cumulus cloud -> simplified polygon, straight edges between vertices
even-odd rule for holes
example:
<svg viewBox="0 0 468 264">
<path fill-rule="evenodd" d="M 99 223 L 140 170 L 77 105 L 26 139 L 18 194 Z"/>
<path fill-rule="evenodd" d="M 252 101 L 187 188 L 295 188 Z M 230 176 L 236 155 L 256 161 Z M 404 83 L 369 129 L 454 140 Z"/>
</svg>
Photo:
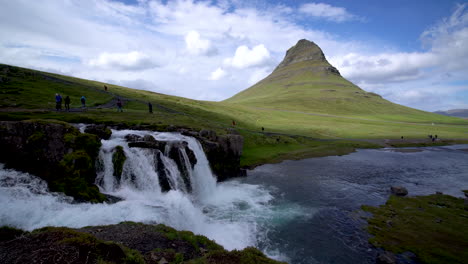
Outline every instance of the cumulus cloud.
<svg viewBox="0 0 468 264">
<path fill-rule="evenodd" d="M 322 3 L 308 3 L 300 6 L 299 9 L 300 12 L 309 16 L 335 22 L 342 22 L 347 21 L 354 20 L 358 19 L 358 17 L 348 12 L 345 8 L 332 6 L 328 4 Z"/>
<path fill-rule="evenodd" d="M 151 60 L 151 58 L 147 55 L 138 51 L 132 51 L 128 53 L 109 53 L 105 52 L 100 54 L 97 59 L 91 59 L 88 64 L 91 66 L 96 67 L 107 69 L 116 69 L 130 71 L 143 70 L 153 68 L 157 66 L 157 64 Z"/>
<path fill-rule="evenodd" d="M 215 55 L 217 51 L 212 45 L 210 40 L 206 39 L 202 39 L 200 35 L 197 31 L 191 30 L 185 37 L 186 48 L 189 52 L 190 53 L 194 55 Z"/>
<path fill-rule="evenodd" d="M 439 75 L 450 74 L 455 74 L 460 71 L 468 74 L 468 31 L 468 13 L 466 10 L 467 4 L 459 5 L 450 18 L 443 20 L 435 26 L 423 32 L 421 36 L 428 48 L 425 52 L 402 52 L 373 54 L 351 53 L 338 57 L 331 58 L 331 62 L 340 69 L 343 75 L 357 82 L 375 83 L 396 82 L 400 82 L 430 77 L 434 77 L 434 73 Z"/>
<path fill-rule="evenodd" d="M 219 80 L 226 76 L 227 73 L 221 68 L 219 67 L 214 71 L 212 72 L 209 79 L 212 80 Z"/>
<path fill-rule="evenodd" d="M 361 19 L 344 8 L 318 2 L 306 4 L 297 7 L 274 4 L 267 1 L 253 1 L 137 0 L 130 4 L 112 0 L 70 1 L 43 0 L 39 1 L 17 0 L 3 2 L 0 11 L 0 62 L 23 66 L 66 72 L 74 76 L 126 85 L 190 98 L 220 100 L 229 97 L 266 76 L 282 59 L 287 49 L 303 38 L 312 40 L 320 46 L 329 60 L 347 78 L 366 89 L 380 93 L 386 98 L 403 104 L 426 109 L 424 102 L 433 102 L 426 96 L 439 97 L 438 109 L 443 105 L 460 105 L 458 101 L 439 98 L 452 98 L 455 94 L 466 91 L 466 85 L 455 88 L 449 84 L 455 80 L 465 80 L 468 75 L 468 32 L 466 4 L 459 5 L 453 14 L 422 33 L 421 39 L 425 46 L 419 52 L 406 52 L 395 47 L 395 52 L 389 52 L 371 41 L 345 40 L 329 32 L 317 30 L 300 22 L 304 17 L 339 22 Z M 255 3 L 263 4 L 261 8 L 256 8 Z"/>
<path fill-rule="evenodd" d="M 244 45 L 238 47 L 235 52 L 234 56 L 230 58 L 226 58 L 224 61 L 224 64 L 237 68 L 242 69 L 250 67 L 258 66 L 262 66 L 269 62 L 271 57 L 270 58 L 270 53 L 266 47 L 262 44 L 256 46 L 251 49 Z"/>
</svg>

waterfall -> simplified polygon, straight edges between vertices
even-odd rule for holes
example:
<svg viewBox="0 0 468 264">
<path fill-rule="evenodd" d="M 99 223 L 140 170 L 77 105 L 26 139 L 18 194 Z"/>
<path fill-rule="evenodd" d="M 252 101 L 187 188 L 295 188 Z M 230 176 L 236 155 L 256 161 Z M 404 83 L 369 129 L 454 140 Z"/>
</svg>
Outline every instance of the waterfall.
<svg viewBox="0 0 468 264">
<path fill-rule="evenodd" d="M 215 192 L 216 186 L 216 177 L 212 174 L 208 161 L 200 143 L 196 139 L 176 133 L 165 133 L 142 131 L 125 130 L 121 131 L 113 131 L 112 137 L 108 140 L 102 140 L 102 145 L 99 155 L 99 169 L 96 181 L 102 192 L 119 196 L 122 190 L 129 189 L 136 191 L 149 191 L 158 196 L 165 191 L 161 184 L 167 183 L 168 189 L 180 191 L 186 194 L 190 193 L 200 199 L 205 199 Z M 114 174 L 113 156 L 118 146 L 122 147 L 126 159 L 123 165 L 122 175 L 118 178 Z M 186 150 L 192 152 L 196 160 L 194 165 Z M 132 141 L 137 146 L 131 146 Z M 158 145 L 154 142 L 163 142 Z"/>
<path fill-rule="evenodd" d="M 228 249 L 241 249 L 248 246 L 257 246 L 263 238 L 266 231 L 262 229 L 265 222 L 275 214 L 270 204 L 272 197 L 270 191 L 259 185 L 246 184 L 237 179 L 217 184 L 201 145 L 195 138 L 185 136 L 178 133 L 169 133 L 127 130 L 113 130 L 110 140 L 103 140 L 97 163 L 98 171 L 96 182 L 101 192 L 122 198 L 118 203 L 109 204 L 74 203 L 72 198 L 48 191 L 46 183 L 33 175 L 4 168 L 0 165 L 0 225 L 8 225 L 27 230 L 31 230 L 46 226 L 66 226 L 78 228 L 83 226 L 115 224 L 124 221 L 131 221 L 149 223 L 162 223 L 180 230 L 189 230 L 195 233 L 204 235 L 214 240 Z M 121 177 L 114 176 L 114 165 L 112 160 L 117 146 L 121 146 L 126 158 L 122 168 Z"/>
</svg>

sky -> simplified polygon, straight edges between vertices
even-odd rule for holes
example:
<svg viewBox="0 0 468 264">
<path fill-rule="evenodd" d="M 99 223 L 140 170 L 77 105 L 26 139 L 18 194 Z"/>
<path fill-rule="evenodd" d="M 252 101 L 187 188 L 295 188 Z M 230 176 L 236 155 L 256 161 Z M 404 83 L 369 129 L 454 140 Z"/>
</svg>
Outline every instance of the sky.
<svg viewBox="0 0 468 264">
<path fill-rule="evenodd" d="M 339 70 L 343 76 L 368 92 L 374 92 L 395 103 L 428 111 L 468 108 L 468 2 L 445 0 L 366 0 L 305 1 L 229 0 L 207 1 L 183 0 L 14 0 L 0 0 L 0 63 L 30 68 L 162 93 L 200 100 L 220 101 L 228 98 L 254 84 L 271 73 L 284 57 L 286 50 L 302 39 L 311 40 L 320 46 L 329 62 Z"/>
</svg>

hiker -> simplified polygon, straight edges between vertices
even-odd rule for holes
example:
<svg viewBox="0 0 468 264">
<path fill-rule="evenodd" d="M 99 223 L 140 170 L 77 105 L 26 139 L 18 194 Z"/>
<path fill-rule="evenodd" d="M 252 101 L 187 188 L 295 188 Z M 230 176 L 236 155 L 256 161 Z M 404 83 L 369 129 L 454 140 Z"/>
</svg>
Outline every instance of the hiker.
<svg viewBox="0 0 468 264">
<path fill-rule="evenodd" d="M 68 112 L 70 109 L 70 100 L 69 96 L 66 96 L 65 101 L 64 99 L 65 104 L 65 107 Z"/>
<path fill-rule="evenodd" d="M 434 136 L 436 140 L 438 137 L 437 135 Z"/>
<path fill-rule="evenodd" d="M 233 119 L 232 124 L 232 126 L 236 126 L 236 123 Z"/>
<path fill-rule="evenodd" d="M 153 111 L 153 107 L 151 103 L 152 102 L 148 102 L 149 113 L 151 113 L 152 115 Z"/>
<path fill-rule="evenodd" d="M 85 96 L 82 96 L 80 100 L 83 108 L 86 107 L 86 100 Z"/>
<path fill-rule="evenodd" d="M 263 133 L 264 131 L 264 127 L 261 127 L 262 131 Z"/>
<path fill-rule="evenodd" d="M 56 109 L 57 111 L 61 110 L 62 106 L 61 108 L 62 99 L 61 95 L 57 93 L 56 94 L 55 98 L 56 102 Z"/>
<path fill-rule="evenodd" d="M 107 91 L 108 89 L 106 85 L 104 85 L 104 90 Z"/>
<path fill-rule="evenodd" d="M 116 102 L 117 106 L 117 111 L 119 112 L 123 112 L 122 105 L 122 103 L 120 99 L 117 99 L 117 104 Z"/>
</svg>

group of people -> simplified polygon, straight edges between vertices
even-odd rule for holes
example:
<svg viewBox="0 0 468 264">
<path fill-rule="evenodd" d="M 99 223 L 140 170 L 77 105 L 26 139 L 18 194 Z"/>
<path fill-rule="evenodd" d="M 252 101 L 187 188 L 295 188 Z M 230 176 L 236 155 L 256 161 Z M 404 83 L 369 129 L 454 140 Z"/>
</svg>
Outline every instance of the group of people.
<svg viewBox="0 0 468 264">
<path fill-rule="evenodd" d="M 61 111 L 62 109 L 62 101 L 64 102 L 65 108 L 66 111 L 70 111 L 70 105 L 71 101 L 69 96 L 66 96 L 64 100 L 61 95 L 58 93 L 56 93 L 55 97 L 56 105 L 56 109 L 57 111 Z M 86 100 L 85 96 L 82 96 L 80 100 L 83 108 L 86 107 Z"/>
<path fill-rule="evenodd" d="M 70 103 L 71 101 L 69 96 L 66 96 L 64 100 L 61 95 L 57 92 L 55 96 L 56 104 L 56 110 L 61 112 L 62 108 L 62 101 L 64 101 L 66 111 L 70 111 Z M 119 112 L 123 112 L 123 104 L 120 98 L 118 98 L 116 104 L 118 113 Z M 86 97 L 82 96 L 80 100 L 83 108 L 87 107 L 86 106 Z M 148 101 L 148 107 L 149 113 L 153 114 L 153 106 L 150 101 L 149 103 Z M 105 89 L 107 90 L 107 88 L 105 85 Z"/>
</svg>

